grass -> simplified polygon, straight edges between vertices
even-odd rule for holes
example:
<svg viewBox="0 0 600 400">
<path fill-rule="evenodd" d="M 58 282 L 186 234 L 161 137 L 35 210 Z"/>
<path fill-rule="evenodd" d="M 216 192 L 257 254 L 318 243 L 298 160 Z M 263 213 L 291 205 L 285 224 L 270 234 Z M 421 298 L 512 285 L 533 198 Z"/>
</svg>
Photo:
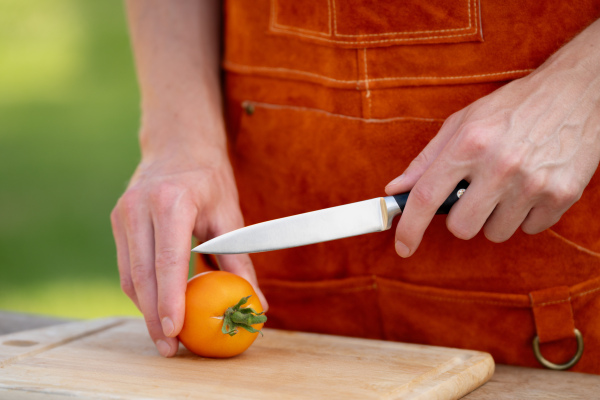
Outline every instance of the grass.
<svg viewBox="0 0 600 400">
<path fill-rule="evenodd" d="M 137 88 L 122 2 L 118 0 L 3 0 L 0 4 L 0 309 L 69 317 L 88 318 L 111 315 L 138 315 L 137 310 L 120 291 L 109 214 L 139 159 L 137 132 L 139 116 Z"/>
</svg>

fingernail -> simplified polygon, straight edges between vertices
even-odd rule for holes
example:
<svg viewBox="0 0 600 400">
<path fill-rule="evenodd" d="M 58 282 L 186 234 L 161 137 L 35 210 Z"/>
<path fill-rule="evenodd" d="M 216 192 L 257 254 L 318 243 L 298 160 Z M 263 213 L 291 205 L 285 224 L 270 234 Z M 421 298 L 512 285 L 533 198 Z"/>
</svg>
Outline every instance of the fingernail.
<svg viewBox="0 0 600 400">
<path fill-rule="evenodd" d="M 398 255 L 404 258 L 408 257 L 410 253 L 410 251 L 408 247 L 400 241 L 397 240 L 395 243 L 395 249 Z"/>
<path fill-rule="evenodd" d="M 157 349 L 162 356 L 167 357 L 168 357 L 171 351 L 171 348 L 167 342 L 163 340 L 157 340 L 155 344 Z"/>
<path fill-rule="evenodd" d="M 166 336 L 170 337 L 174 330 L 175 329 L 173 321 L 168 317 L 164 317 L 161 322 L 163 331 Z"/>
<path fill-rule="evenodd" d="M 403 180 L 405 176 L 405 174 L 402 174 L 386 185 L 387 186 L 395 185 L 396 184 Z"/>
</svg>

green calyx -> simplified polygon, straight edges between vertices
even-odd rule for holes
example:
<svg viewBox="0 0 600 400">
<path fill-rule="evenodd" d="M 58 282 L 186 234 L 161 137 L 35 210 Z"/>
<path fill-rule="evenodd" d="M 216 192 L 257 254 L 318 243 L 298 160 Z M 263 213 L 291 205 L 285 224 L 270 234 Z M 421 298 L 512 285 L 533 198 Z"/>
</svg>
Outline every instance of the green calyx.
<svg viewBox="0 0 600 400">
<path fill-rule="evenodd" d="M 233 336 L 238 332 L 238 328 L 242 328 L 252 333 L 260 332 L 262 336 L 262 332 L 252 327 L 252 325 L 259 324 L 266 322 L 267 318 L 263 313 L 258 313 L 250 307 L 241 308 L 246 303 L 251 296 L 248 296 L 243 298 L 234 306 L 227 309 L 223 316 L 223 321 L 222 330 L 223 334 L 227 334 Z"/>
</svg>

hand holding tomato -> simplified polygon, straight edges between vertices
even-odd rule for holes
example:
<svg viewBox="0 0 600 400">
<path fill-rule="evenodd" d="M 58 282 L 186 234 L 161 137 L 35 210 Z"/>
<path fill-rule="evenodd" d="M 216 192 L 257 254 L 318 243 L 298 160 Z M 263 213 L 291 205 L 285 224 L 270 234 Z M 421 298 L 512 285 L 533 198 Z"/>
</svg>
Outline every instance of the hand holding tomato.
<svg viewBox="0 0 600 400">
<path fill-rule="evenodd" d="M 142 159 L 127 189 L 110 215 L 117 249 L 117 259 L 122 288 L 144 315 L 150 336 L 162 356 L 173 356 L 178 348 L 177 336 L 183 324 L 186 286 L 188 275 L 192 235 L 203 241 L 243 226 L 236 185 L 227 153 L 227 145 L 222 106 L 220 68 L 220 4 L 216 1 L 195 1 L 127 0 L 127 9 L 141 97 L 141 126 L 139 134 Z M 248 255 L 218 256 L 219 267 L 244 277 L 253 284 L 257 284 L 252 263 Z M 256 285 L 259 298 L 261 293 Z"/>
<path fill-rule="evenodd" d="M 136 171 L 128 189 L 118 202 L 111 216 L 117 248 L 117 256 L 122 288 L 144 315 L 150 336 L 162 356 L 173 356 L 178 348 L 177 336 L 183 324 L 185 300 L 184 296 L 189 267 L 192 235 L 203 241 L 244 226 L 237 198 L 237 192 L 232 172 L 225 153 L 217 148 L 204 154 L 179 148 L 172 155 L 157 159 L 146 157 Z M 240 275 L 255 285 L 258 295 L 266 307 L 266 302 L 259 290 L 252 262 L 247 254 L 218 256 L 218 262 L 222 269 Z"/>
<path fill-rule="evenodd" d="M 266 320 L 262 306 L 252 286 L 244 279 L 236 275 L 222 271 L 212 271 L 197 275 L 188 281 L 186 294 L 185 315 L 183 327 L 179 335 L 180 340 L 188 350 L 205 357 L 223 358 L 235 356 L 243 352 L 254 342 Z"/>
</svg>

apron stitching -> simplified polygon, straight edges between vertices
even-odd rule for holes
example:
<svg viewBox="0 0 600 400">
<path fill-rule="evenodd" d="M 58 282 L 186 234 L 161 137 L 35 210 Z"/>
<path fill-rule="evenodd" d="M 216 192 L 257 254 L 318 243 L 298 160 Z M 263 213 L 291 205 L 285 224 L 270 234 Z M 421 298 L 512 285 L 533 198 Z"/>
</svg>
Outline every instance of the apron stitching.
<svg viewBox="0 0 600 400">
<path fill-rule="evenodd" d="M 361 88 L 361 65 L 360 52 L 357 48 L 356 51 L 356 90 L 360 92 Z M 365 117 L 366 115 L 364 103 L 364 100 L 361 92 L 361 100 L 360 104 L 361 108 L 361 117 Z"/>
<path fill-rule="evenodd" d="M 368 49 L 364 48 L 363 56 L 364 62 L 365 83 L 366 87 L 366 95 L 368 107 L 366 117 L 369 118 L 371 117 L 371 110 L 372 106 L 371 99 L 371 93 L 369 89 L 369 80 L 368 76 L 367 59 L 367 50 Z"/>
<path fill-rule="evenodd" d="M 473 32 L 469 32 L 462 34 L 451 35 L 433 36 L 422 37 L 406 38 L 399 38 L 379 40 L 358 41 L 340 40 L 336 40 L 313 36 L 301 33 L 293 33 L 293 35 L 309 38 L 313 39 L 317 41 L 321 41 L 339 44 L 343 44 L 362 45 L 368 44 L 387 43 L 402 42 L 413 41 L 423 41 L 433 39 L 443 39 L 447 38 L 469 36 L 475 35 L 478 33 L 478 29 Z M 285 33 L 290 33 L 285 30 L 274 27 L 272 27 L 272 31 L 279 31 Z"/>
<path fill-rule="evenodd" d="M 332 30 L 331 21 L 331 1 L 333 0 L 328 0 L 328 21 L 329 35 L 331 35 L 331 28 Z"/>
<path fill-rule="evenodd" d="M 532 304 L 532 306 L 536 307 L 540 307 L 557 304 L 568 302 L 570 302 L 572 298 L 570 295 L 567 299 L 553 301 L 536 304 Z"/>
<path fill-rule="evenodd" d="M 600 257 L 600 253 L 595 252 L 582 246 L 581 246 L 559 234 L 551 229 L 547 229 L 547 230 L 550 234 L 571 245 L 580 251 L 584 252 L 589 255 L 596 257 Z"/>
<path fill-rule="evenodd" d="M 230 66 L 229 67 L 248 70 L 280 72 L 289 72 L 301 75 L 311 76 L 325 80 L 340 83 L 353 84 L 358 83 L 354 80 L 341 80 L 318 74 L 305 71 L 279 67 L 253 66 L 239 64 L 229 61 L 224 61 L 224 67 Z M 535 69 L 520 69 L 518 70 L 514 70 L 499 72 L 480 74 L 457 76 L 431 76 L 409 77 L 397 77 L 375 78 L 370 79 L 369 82 L 387 81 L 394 80 L 416 80 L 431 79 L 448 80 L 470 78 L 487 77 L 519 73 L 531 72 Z"/>
<path fill-rule="evenodd" d="M 473 25 L 471 15 L 471 0 L 467 0 L 468 20 L 468 26 L 463 28 L 442 29 L 436 30 L 412 31 L 391 32 L 387 32 L 370 34 L 358 34 L 354 35 L 348 34 L 342 34 L 338 33 L 337 28 L 337 20 L 336 11 L 335 0 L 333 0 L 334 31 L 334 35 L 338 37 L 362 37 L 375 36 L 392 35 L 396 34 L 400 35 L 419 34 L 426 33 L 447 32 L 467 30 L 471 29 Z M 476 9 L 477 0 L 473 0 L 472 2 Z"/>
<path fill-rule="evenodd" d="M 320 113 L 332 117 L 361 121 L 368 123 L 386 123 L 394 121 L 407 121 L 414 120 L 419 121 L 443 123 L 444 119 L 416 117 L 396 117 L 380 119 L 374 119 L 372 118 L 368 119 L 332 113 L 327 111 L 312 108 L 287 105 L 281 105 L 257 102 L 251 102 L 256 106 L 264 108 L 279 109 L 289 109 L 299 111 L 304 111 Z"/>
<path fill-rule="evenodd" d="M 593 289 L 580 293 L 573 295 L 573 297 L 580 297 L 596 292 L 600 291 L 600 287 Z"/>
<path fill-rule="evenodd" d="M 291 26 L 286 25 L 282 25 L 276 22 L 276 12 L 277 8 L 276 4 L 277 0 L 271 0 L 271 10 L 270 27 L 272 31 L 276 27 L 281 30 L 285 30 L 303 32 L 321 35 L 331 37 L 331 11 L 330 0 L 328 0 L 328 31 L 327 33 Z"/>
<path fill-rule="evenodd" d="M 332 0 L 333 12 L 333 22 L 335 35 L 337 36 L 337 18 L 335 1 L 336 0 Z"/>
</svg>

